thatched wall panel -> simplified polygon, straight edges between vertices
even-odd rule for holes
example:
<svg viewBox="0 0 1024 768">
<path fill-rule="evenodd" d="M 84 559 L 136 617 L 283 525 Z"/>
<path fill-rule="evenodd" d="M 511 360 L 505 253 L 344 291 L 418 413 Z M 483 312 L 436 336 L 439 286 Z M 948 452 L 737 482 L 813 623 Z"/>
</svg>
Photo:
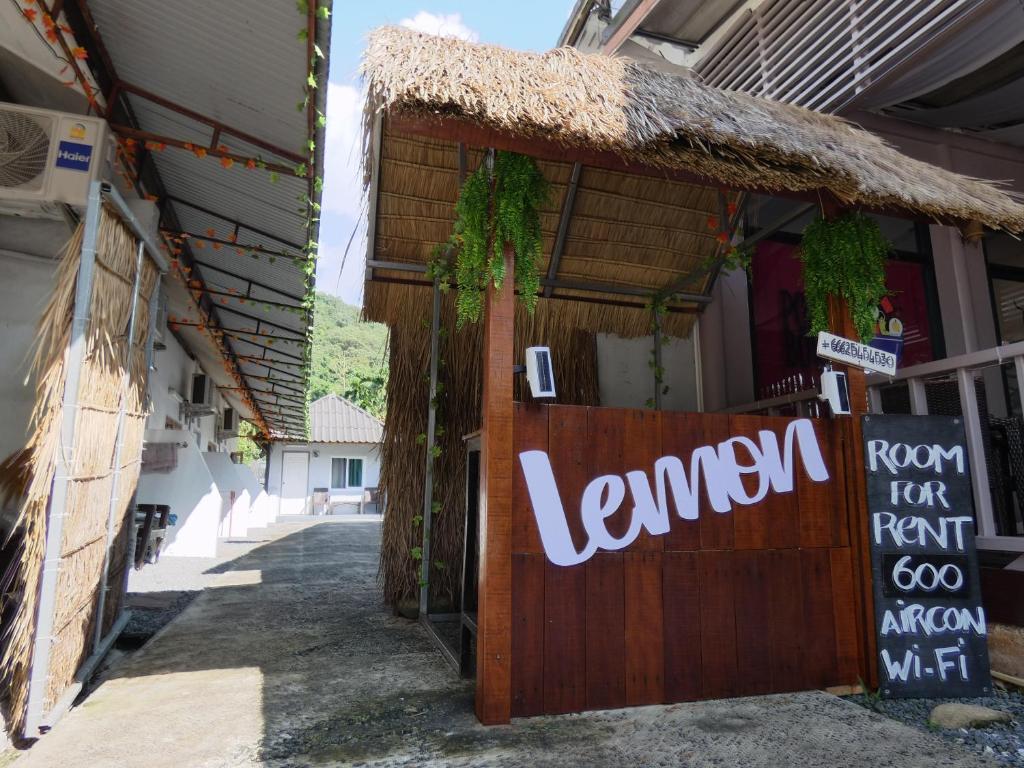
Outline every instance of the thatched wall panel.
<svg viewBox="0 0 1024 768">
<path fill-rule="evenodd" d="M 54 635 L 50 660 L 50 676 L 47 682 L 47 690 L 44 705 L 46 711 L 50 710 L 74 681 L 76 672 L 91 653 L 94 625 L 94 601 L 84 601 L 80 610 L 68 619 L 62 629 Z"/>
<path fill-rule="evenodd" d="M 81 433 L 86 439 L 76 448 L 71 476 L 77 478 L 89 478 L 109 472 L 113 458 L 116 439 L 116 430 L 112 429 L 112 422 L 116 420 L 116 404 L 111 408 L 102 410 L 86 405 L 80 405 L 77 411 L 76 426 L 76 435 Z M 94 381 L 101 386 L 117 386 L 109 381 L 90 379 L 90 387 Z"/>
<path fill-rule="evenodd" d="M 62 557 L 69 555 L 101 537 L 106 535 L 107 514 L 112 486 L 112 476 L 106 473 L 104 476 L 87 480 L 73 480 L 69 485 L 67 508 L 69 512 L 65 519 L 61 551 Z"/>
<path fill-rule="evenodd" d="M 429 293 L 404 286 L 388 286 L 395 291 L 391 298 L 405 306 L 403 322 L 392 327 L 388 395 L 388 418 L 383 439 L 380 484 L 387 497 L 379 578 L 388 603 L 416 599 L 420 562 L 411 555 L 414 548 L 421 545 L 422 529 L 415 519 L 423 513 L 425 446 L 416 437 L 426 430 L 429 391 L 424 372 L 429 370 Z M 431 541 L 431 609 L 443 612 L 457 608 L 460 592 L 464 518 L 466 449 L 464 436 L 479 429 L 482 380 L 482 324 L 455 329 L 454 297 L 448 294 L 442 303 L 442 327 L 437 422 L 440 428 L 436 437 L 440 453 L 434 464 L 434 500 L 440 504 L 433 518 Z M 593 322 L 594 318 L 577 310 L 578 304 L 556 301 L 541 302 L 531 317 L 520 305 L 516 318 L 515 356 L 521 360 L 526 346 L 542 343 L 552 347 L 559 403 L 597 404 L 599 399 L 595 337 L 573 323 L 584 317 Z M 515 377 L 514 394 L 518 399 L 529 398 L 523 377 Z"/>
<path fill-rule="evenodd" d="M 75 615 L 86 605 L 95 604 L 98 586 L 103 568 L 106 545 L 106 533 L 105 528 L 96 539 L 61 559 L 56 591 L 56 608 L 54 624 L 55 632 L 59 633 L 68 622 Z"/>
<path fill-rule="evenodd" d="M 116 531 L 118 548 L 127 544 L 129 505 L 137 480 L 144 421 L 145 358 L 144 346 L 148 324 L 148 302 L 159 274 L 152 262 L 144 261 L 136 328 L 129 357 L 127 332 L 136 259 L 135 241 L 125 226 L 105 209 L 101 216 L 94 280 L 79 393 L 71 480 L 67 499 L 56 590 L 55 635 L 49 670 L 46 710 L 50 708 L 73 681 L 79 665 L 91 652 L 91 633 L 100 579 L 104 566 L 118 409 L 126 407 L 125 436 Z M 38 373 L 32 434 L 25 450 L 24 474 L 14 481 L 25 490 L 18 523 L 24 532 L 25 551 L 8 598 L 17 602 L 8 628 L 9 638 L 0 661 L 0 674 L 9 691 L 8 720 L 14 730 L 22 728 L 35 627 L 39 582 L 46 537 L 46 513 L 60 445 L 60 433 L 66 357 L 83 232 L 81 225 L 62 253 L 54 292 L 45 310 L 37 338 L 37 352 L 33 364 Z M 120 592 L 124 573 L 111 583 L 110 597 Z M 125 388 L 125 367 L 130 370 Z"/>
</svg>

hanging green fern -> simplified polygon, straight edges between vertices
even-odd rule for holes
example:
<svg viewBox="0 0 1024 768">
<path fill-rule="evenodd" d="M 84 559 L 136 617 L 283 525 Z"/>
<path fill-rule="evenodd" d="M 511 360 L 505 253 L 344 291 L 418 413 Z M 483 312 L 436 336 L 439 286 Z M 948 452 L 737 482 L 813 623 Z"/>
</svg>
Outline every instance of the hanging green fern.
<svg viewBox="0 0 1024 768">
<path fill-rule="evenodd" d="M 489 281 L 499 289 L 505 278 L 502 248 L 509 242 L 515 251 L 515 282 L 522 300 L 531 313 L 535 308 L 539 286 L 539 262 L 542 255 L 540 212 L 548 197 L 548 184 L 531 158 L 509 152 L 498 152 L 493 167 L 493 180 L 485 162 L 464 181 L 455 209 L 457 218 L 453 233 L 446 244 L 434 250 L 432 273 L 440 274 L 444 271 L 439 262 L 445 253 L 455 255 L 454 280 L 457 287 L 456 305 L 458 326 L 478 321 L 482 312 L 484 295 Z"/>
<path fill-rule="evenodd" d="M 549 191 L 547 183 L 534 161 L 530 157 L 508 152 L 498 152 L 495 165 L 495 231 L 491 273 L 498 287 L 504 276 L 504 263 L 500 250 L 503 243 L 511 243 L 515 253 L 515 283 L 525 306 L 532 313 L 536 305 L 539 282 L 539 262 L 542 256 L 540 210 L 546 203 Z"/>
<path fill-rule="evenodd" d="M 891 247 L 874 220 L 864 214 L 853 212 L 831 220 L 817 219 L 807 226 L 803 233 L 801 249 L 805 295 L 812 333 L 829 330 L 828 313 L 828 296 L 832 294 L 845 298 L 858 335 L 865 344 L 874 336 L 875 310 L 879 302 L 887 293 L 885 282 L 885 261 Z"/>
</svg>

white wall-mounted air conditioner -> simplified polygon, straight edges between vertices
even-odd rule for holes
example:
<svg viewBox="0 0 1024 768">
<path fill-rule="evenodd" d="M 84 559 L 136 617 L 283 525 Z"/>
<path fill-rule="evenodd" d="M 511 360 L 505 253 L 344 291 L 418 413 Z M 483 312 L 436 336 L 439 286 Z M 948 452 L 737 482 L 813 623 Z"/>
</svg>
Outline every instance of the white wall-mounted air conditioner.
<svg viewBox="0 0 1024 768">
<path fill-rule="evenodd" d="M 0 212 L 18 215 L 60 215 L 59 203 L 85 208 L 91 181 L 110 179 L 113 157 L 113 141 L 106 122 L 99 118 L 28 107 L 0 102 Z"/>
</svg>

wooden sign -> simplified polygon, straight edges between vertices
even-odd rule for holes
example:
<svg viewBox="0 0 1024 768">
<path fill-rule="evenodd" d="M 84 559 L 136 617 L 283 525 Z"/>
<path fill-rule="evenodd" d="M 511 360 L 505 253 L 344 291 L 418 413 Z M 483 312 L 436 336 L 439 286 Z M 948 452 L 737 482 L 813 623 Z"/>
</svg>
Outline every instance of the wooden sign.
<svg viewBox="0 0 1024 768">
<path fill-rule="evenodd" d="M 837 421 L 518 403 L 515 407 L 511 531 L 510 691 L 512 716 L 525 716 L 849 685 L 865 674 L 859 639 L 863 627 L 856 603 L 854 555 L 849 534 L 843 438 Z"/>
<path fill-rule="evenodd" d="M 957 697 L 986 695 L 991 692 L 985 615 L 982 607 L 974 535 L 972 488 L 963 426 L 959 418 L 936 416 L 874 416 L 863 416 L 863 433 L 878 652 L 879 685 L 885 697 Z"/>
<path fill-rule="evenodd" d="M 887 351 L 822 331 L 818 335 L 816 350 L 819 357 L 854 366 L 868 371 L 872 371 L 892 376 L 896 374 L 897 360 L 895 355 Z"/>
</svg>

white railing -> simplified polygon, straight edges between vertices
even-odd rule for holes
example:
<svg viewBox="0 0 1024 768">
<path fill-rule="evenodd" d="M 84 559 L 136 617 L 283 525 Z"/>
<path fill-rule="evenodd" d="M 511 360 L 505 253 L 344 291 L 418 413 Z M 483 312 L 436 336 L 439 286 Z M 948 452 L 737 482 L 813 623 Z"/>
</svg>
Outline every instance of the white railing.
<svg viewBox="0 0 1024 768">
<path fill-rule="evenodd" d="M 807 389 L 799 391 L 788 393 L 722 409 L 722 413 L 743 414 L 755 414 L 772 416 L 781 415 L 783 410 L 792 406 L 798 416 L 820 416 L 822 412 L 819 406 L 818 394 L 816 389 Z"/>
<path fill-rule="evenodd" d="M 985 549 L 1024 552 L 1024 536 L 999 535 L 995 524 L 982 423 L 983 414 L 979 412 L 975 383 L 977 375 L 989 369 L 998 370 L 999 366 L 1013 364 L 1022 413 L 1024 413 L 1024 342 L 1018 342 L 900 369 L 895 377 L 884 377 L 874 374 L 868 376 L 869 405 L 873 413 L 882 413 L 882 390 L 897 385 L 907 385 L 911 413 L 915 415 L 928 415 L 928 406 L 925 383 L 937 381 L 956 381 L 966 435 L 969 460 L 971 464 L 974 501 L 978 530 L 978 547 Z"/>
<path fill-rule="evenodd" d="M 896 68 L 985 5 L 975 0 L 822 0 L 809 4 L 801 0 L 768 0 L 735 16 L 728 28 L 721 31 L 693 65 L 694 70 L 710 85 L 732 90 L 744 91 L 825 112 L 836 112 L 852 103 L 861 92 L 891 75 Z"/>
</svg>

